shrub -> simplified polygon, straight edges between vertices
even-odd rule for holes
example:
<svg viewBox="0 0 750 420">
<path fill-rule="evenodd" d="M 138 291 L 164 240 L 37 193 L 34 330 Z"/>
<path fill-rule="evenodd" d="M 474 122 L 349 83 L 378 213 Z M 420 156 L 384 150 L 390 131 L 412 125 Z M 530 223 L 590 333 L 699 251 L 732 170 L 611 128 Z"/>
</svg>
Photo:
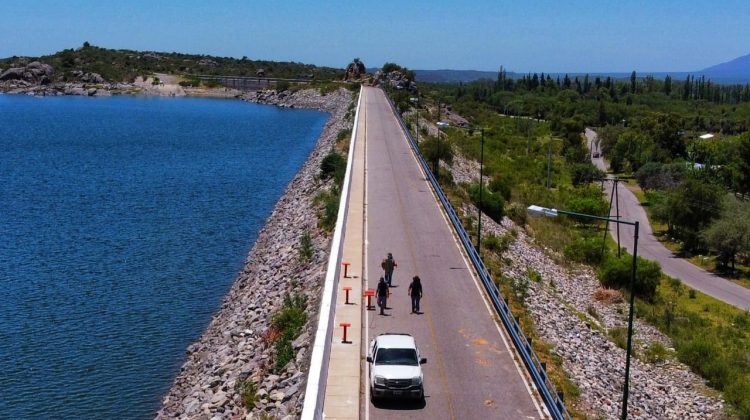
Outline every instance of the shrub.
<svg viewBox="0 0 750 420">
<path fill-rule="evenodd" d="M 507 179 L 508 178 L 496 176 L 491 179 L 487 187 L 493 192 L 501 195 L 506 201 L 510 200 L 511 196 L 511 187 Z"/>
<path fill-rule="evenodd" d="M 314 253 L 314 248 L 312 243 L 312 239 L 309 231 L 305 231 L 300 238 L 300 245 L 299 252 L 300 260 L 304 262 L 308 261 L 312 257 Z"/>
<path fill-rule="evenodd" d="M 481 190 L 481 207 L 480 204 L 480 187 L 478 183 L 470 185 L 469 190 L 469 196 L 474 204 L 481 208 L 482 212 L 486 214 L 491 218 L 497 222 L 501 222 L 504 215 L 504 201 L 501 195 L 493 193 L 483 186 Z"/>
<path fill-rule="evenodd" d="M 494 251 L 499 253 L 503 253 L 507 250 L 514 239 L 511 233 L 506 233 L 499 237 L 492 234 L 485 236 L 482 241 L 484 247 L 488 250 Z"/>
<path fill-rule="evenodd" d="M 247 410 L 251 410 L 255 408 L 256 403 L 258 402 L 257 389 L 257 385 L 253 382 L 249 380 L 243 380 L 236 383 L 236 390 L 239 394 L 243 405 Z"/>
<path fill-rule="evenodd" d="M 526 207 L 519 203 L 514 202 L 507 206 L 506 211 L 507 216 L 516 224 L 522 227 L 526 225 L 528 216 Z"/>
<path fill-rule="evenodd" d="M 644 353 L 644 359 L 648 362 L 653 363 L 665 361 L 668 357 L 668 352 L 664 345 L 657 341 L 653 341 L 647 348 Z"/>
<path fill-rule="evenodd" d="M 569 260 L 581 263 L 590 264 L 600 264 L 607 252 L 607 248 L 602 246 L 602 238 L 588 237 L 579 237 L 564 248 L 564 255 Z"/>
<path fill-rule="evenodd" d="M 619 258 L 613 256 L 606 259 L 602 264 L 600 271 L 600 276 L 603 284 L 607 286 L 628 288 L 630 283 L 632 266 L 632 257 L 625 253 Z M 637 295 L 647 300 L 651 301 L 656 295 L 656 289 L 660 281 L 661 275 L 661 269 L 658 263 L 654 262 L 638 257 L 635 283 L 633 292 Z"/>
<path fill-rule="evenodd" d="M 280 332 L 280 337 L 275 343 L 276 354 L 274 360 L 274 367 L 278 371 L 284 368 L 295 356 L 294 350 L 291 344 L 295 337 L 299 334 L 307 319 L 306 308 L 306 298 L 301 295 L 290 296 L 285 297 L 282 307 L 272 318 L 271 326 Z"/>
<path fill-rule="evenodd" d="M 334 149 L 325 156 L 321 163 L 320 172 L 320 177 L 325 180 L 333 178 L 339 188 L 342 184 L 346 169 L 346 161 L 343 155 Z"/>
<path fill-rule="evenodd" d="M 323 203 L 323 207 L 318 216 L 319 218 L 319 226 L 327 231 L 331 231 L 335 226 L 337 218 L 340 201 L 340 191 L 335 187 L 332 191 L 325 191 L 318 194 L 315 198 L 314 202 L 317 204 Z"/>
</svg>

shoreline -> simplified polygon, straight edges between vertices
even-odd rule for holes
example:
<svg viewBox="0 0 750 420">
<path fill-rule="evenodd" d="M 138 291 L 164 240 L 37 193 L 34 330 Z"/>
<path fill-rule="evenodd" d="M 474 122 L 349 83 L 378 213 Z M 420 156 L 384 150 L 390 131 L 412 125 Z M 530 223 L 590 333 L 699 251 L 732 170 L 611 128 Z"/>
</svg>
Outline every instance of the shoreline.
<svg viewBox="0 0 750 420">
<path fill-rule="evenodd" d="M 317 207 L 314 203 L 315 194 L 331 186 L 317 179 L 321 160 L 334 146 L 339 132 L 352 126 L 346 119 L 353 93 L 345 89 L 323 95 L 311 89 L 286 94 L 264 91 L 245 93 L 237 97 L 243 101 L 287 107 L 317 109 L 331 114 L 305 163 L 286 187 L 263 226 L 232 286 L 199 339 L 186 349 L 187 356 L 168 391 L 162 398 L 161 407 L 155 414 L 157 419 L 202 417 L 209 418 L 244 418 L 248 415 L 264 413 L 287 419 L 298 417 L 301 412 L 310 354 L 322 284 L 324 280 L 331 236 L 317 227 Z M 271 362 L 275 349 L 267 334 L 272 316 L 282 305 L 284 298 L 295 293 L 306 296 L 308 320 L 301 333 L 292 343 L 297 356 L 279 372 L 273 372 Z M 243 404 L 239 386 L 244 380 L 256 384 L 254 409 L 248 410 Z M 300 238 L 306 231 L 310 233 L 314 250 L 313 255 L 307 262 L 300 261 L 298 249 Z"/>
</svg>

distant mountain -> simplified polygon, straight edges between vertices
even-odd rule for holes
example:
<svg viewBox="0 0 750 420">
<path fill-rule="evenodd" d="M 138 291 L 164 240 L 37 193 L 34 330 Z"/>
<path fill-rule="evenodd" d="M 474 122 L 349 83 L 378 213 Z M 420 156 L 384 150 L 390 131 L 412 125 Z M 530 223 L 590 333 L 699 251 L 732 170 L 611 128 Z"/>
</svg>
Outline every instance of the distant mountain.
<svg viewBox="0 0 750 420">
<path fill-rule="evenodd" d="M 727 62 L 712 66 L 697 72 L 717 81 L 729 80 L 740 83 L 746 83 L 750 81 L 750 54 L 748 54 Z"/>
</svg>

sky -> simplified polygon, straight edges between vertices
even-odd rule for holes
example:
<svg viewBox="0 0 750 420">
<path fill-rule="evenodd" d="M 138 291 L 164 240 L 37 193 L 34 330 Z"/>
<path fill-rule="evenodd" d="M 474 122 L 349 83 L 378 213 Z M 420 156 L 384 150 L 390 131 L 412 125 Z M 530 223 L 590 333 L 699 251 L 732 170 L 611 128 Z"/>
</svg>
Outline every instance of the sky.
<svg viewBox="0 0 750 420">
<path fill-rule="evenodd" d="M 394 62 L 412 69 L 449 69 L 498 71 L 499 67 L 518 72 L 628 72 L 695 71 L 750 53 L 750 0 L 618 0 L 525 0 L 403 1 L 379 0 L 351 1 L 159 0 L 36 0 L 32 2 L 0 0 L 0 57 L 43 55 L 81 46 L 85 40 L 99 47 L 202 54 L 279 61 L 291 61 L 342 68 L 357 56 L 369 67 L 380 67 L 386 62 Z"/>
</svg>

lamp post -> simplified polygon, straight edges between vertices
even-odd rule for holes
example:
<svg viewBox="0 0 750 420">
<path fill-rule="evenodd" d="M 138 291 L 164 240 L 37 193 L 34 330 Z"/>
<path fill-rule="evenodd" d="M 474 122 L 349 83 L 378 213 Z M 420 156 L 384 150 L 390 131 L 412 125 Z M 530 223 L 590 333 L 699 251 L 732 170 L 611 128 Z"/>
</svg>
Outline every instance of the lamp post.
<svg viewBox="0 0 750 420">
<path fill-rule="evenodd" d="M 475 130 L 479 130 L 481 134 L 480 149 L 479 192 L 478 218 L 477 240 L 476 245 L 477 254 L 481 256 L 480 252 L 481 244 L 482 209 L 483 201 L 483 161 L 484 139 L 485 128 L 481 127 L 466 127 L 456 126 L 456 128 L 460 128 L 468 131 L 472 134 Z M 451 127 L 450 123 L 442 122 L 438 122 L 438 127 Z"/>
<path fill-rule="evenodd" d="M 637 253 L 639 221 L 632 222 L 609 217 L 591 215 L 532 205 L 527 208 L 527 212 L 533 216 L 537 216 L 556 217 L 560 214 L 576 217 L 598 220 L 602 220 L 619 224 L 626 224 L 634 227 L 634 238 L 631 277 L 629 286 L 630 290 L 629 312 L 628 319 L 628 335 L 626 353 L 626 363 L 622 402 L 621 419 L 627 420 L 627 405 L 629 394 L 629 378 L 632 347 L 633 321 L 634 311 L 634 300 L 635 294 L 634 289 L 637 266 Z"/>
</svg>

